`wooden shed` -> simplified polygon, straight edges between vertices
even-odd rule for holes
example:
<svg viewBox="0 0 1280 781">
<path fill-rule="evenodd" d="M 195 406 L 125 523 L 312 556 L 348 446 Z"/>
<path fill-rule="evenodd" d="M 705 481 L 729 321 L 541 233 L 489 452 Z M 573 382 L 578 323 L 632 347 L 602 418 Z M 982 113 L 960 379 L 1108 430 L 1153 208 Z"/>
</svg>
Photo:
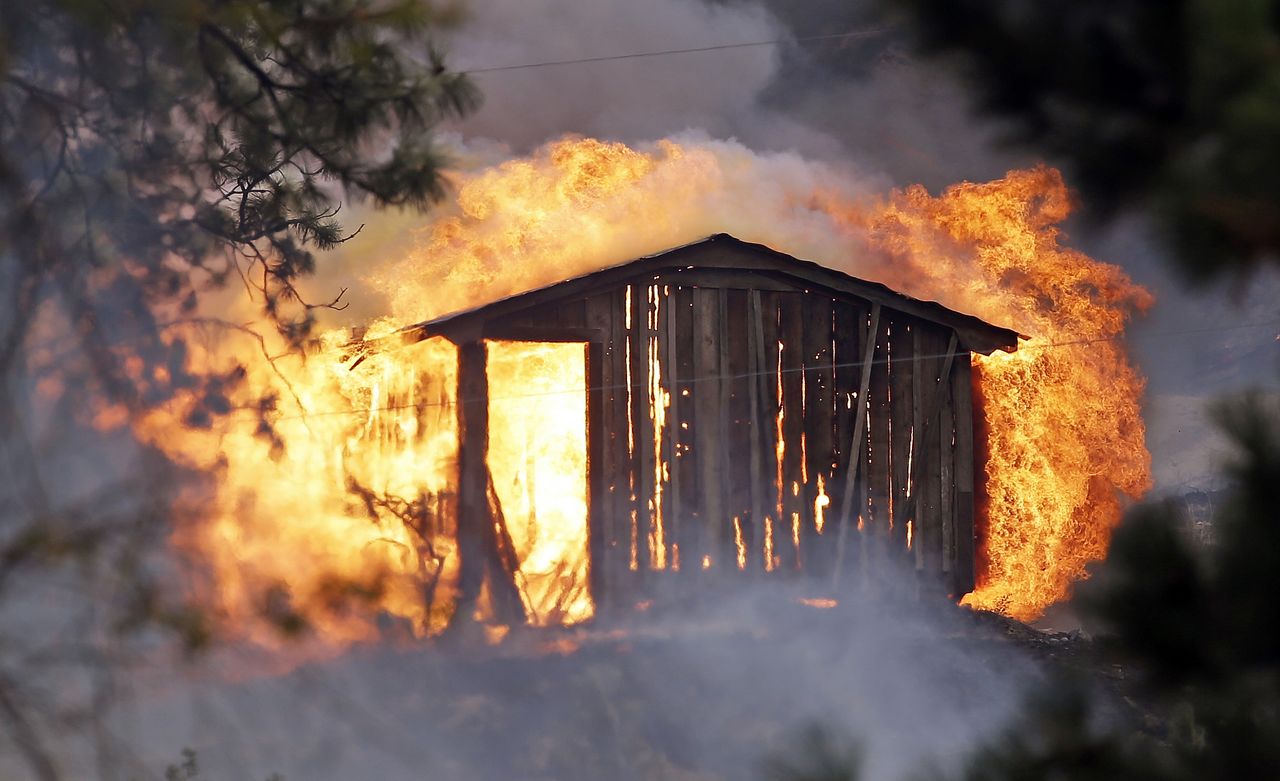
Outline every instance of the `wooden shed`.
<svg viewBox="0 0 1280 781">
<path fill-rule="evenodd" d="M 574 368 L 562 375 L 580 387 L 572 404 L 548 398 L 566 418 L 585 415 L 586 426 L 568 426 L 555 437 L 580 438 L 584 462 L 586 584 L 597 610 L 641 600 L 654 583 L 685 577 L 778 577 L 805 572 L 838 591 L 860 581 L 870 553 L 878 551 L 913 565 L 922 581 L 957 596 L 973 589 L 975 573 L 975 500 L 974 414 L 970 354 L 1016 349 L 1016 332 L 730 235 L 718 235 L 406 329 L 409 339 L 443 336 L 458 345 L 459 452 L 457 521 L 462 604 L 477 597 L 486 582 L 491 596 L 515 586 L 494 584 L 485 561 L 502 560 L 503 517 L 489 463 L 490 412 L 498 397 L 486 369 L 497 344 L 568 344 Z"/>
</svg>

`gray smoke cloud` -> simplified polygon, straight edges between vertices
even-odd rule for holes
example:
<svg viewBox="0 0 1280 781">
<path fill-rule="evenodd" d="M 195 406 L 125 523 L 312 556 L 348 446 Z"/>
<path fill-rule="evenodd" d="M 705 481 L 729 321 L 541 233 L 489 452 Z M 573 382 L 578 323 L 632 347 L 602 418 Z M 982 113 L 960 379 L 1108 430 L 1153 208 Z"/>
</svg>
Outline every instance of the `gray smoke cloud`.
<svg viewBox="0 0 1280 781">
<path fill-rule="evenodd" d="M 537 649 L 552 644 L 545 632 L 508 641 L 503 647 L 442 654 L 434 649 L 367 648 L 283 676 L 171 685 L 147 695 L 146 718 L 134 724 L 150 761 L 163 763 L 178 745 L 193 746 L 210 778 L 260 778 L 277 771 L 292 779 L 474 779 L 478 778 L 579 779 L 695 779 L 759 777 L 766 756 L 796 755 L 800 730 L 816 724 L 841 739 L 857 740 L 864 753 L 865 779 L 898 779 L 919 771 L 926 763 L 954 767 L 973 744 L 1003 727 L 1026 691 L 1045 674 L 1040 665 L 948 605 L 876 598 L 822 610 L 799 606 L 787 585 L 709 591 L 694 605 L 626 621 L 624 636 L 608 624 L 573 634 L 580 647 L 568 656 Z M 906 585 L 909 574 L 880 579 L 879 583 Z"/>
<path fill-rule="evenodd" d="M 499 0 L 471 6 L 469 22 L 450 43 L 454 68 L 481 71 L 474 76 L 485 97 L 485 106 L 460 126 L 467 135 L 495 138 L 523 152 L 555 136 L 572 133 L 624 140 L 651 139 L 689 128 L 699 128 L 714 136 L 733 135 L 757 114 L 757 98 L 777 72 L 779 55 L 776 46 L 747 47 L 685 54 L 486 72 L 489 68 L 770 40 L 783 34 L 778 24 L 764 8 L 755 4 L 731 7 L 680 0 L 655 0 L 646 3 Z"/>
</svg>

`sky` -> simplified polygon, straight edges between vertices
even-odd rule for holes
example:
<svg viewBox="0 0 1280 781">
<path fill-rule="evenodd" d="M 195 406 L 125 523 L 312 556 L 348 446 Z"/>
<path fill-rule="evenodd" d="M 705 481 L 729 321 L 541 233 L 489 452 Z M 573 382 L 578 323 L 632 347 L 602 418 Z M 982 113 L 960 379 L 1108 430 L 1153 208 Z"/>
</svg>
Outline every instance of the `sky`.
<svg viewBox="0 0 1280 781">
<path fill-rule="evenodd" d="M 918 182 L 936 192 L 950 183 L 995 179 L 1011 169 L 1048 161 L 1031 148 L 1004 145 L 1000 121 L 973 114 L 966 86 L 945 61 L 924 61 L 913 53 L 906 31 L 864 2 L 655 0 L 643 3 L 607 0 L 585 4 L 561 0 L 490 0 L 470 6 L 468 20 L 446 41 L 452 67 L 471 72 L 486 101 L 479 112 L 454 127 L 472 144 L 484 139 L 513 154 L 526 153 L 549 139 L 571 133 L 635 143 L 695 130 L 716 138 L 734 138 L 758 152 L 786 151 L 846 169 L 884 191 Z M 1280 325 L 1274 302 L 1280 293 L 1280 274 L 1270 273 L 1193 292 L 1172 272 L 1165 248 L 1140 213 L 1122 214 L 1107 222 L 1091 220 L 1086 210 L 1067 225 L 1066 243 L 1122 268 L 1156 295 L 1157 304 L 1129 330 L 1134 358 L 1149 379 L 1146 414 L 1156 490 L 1174 492 L 1213 487 L 1223 448 L 1205 414 L 1205 401 L 1249 387 L 1277 388 L 1280 364 Z M 526 67 L 533 64 L 710 47 L 703 51 Z M 781 40 L 779 45 L 744 46 L 739 44 Z"/>
</svg>

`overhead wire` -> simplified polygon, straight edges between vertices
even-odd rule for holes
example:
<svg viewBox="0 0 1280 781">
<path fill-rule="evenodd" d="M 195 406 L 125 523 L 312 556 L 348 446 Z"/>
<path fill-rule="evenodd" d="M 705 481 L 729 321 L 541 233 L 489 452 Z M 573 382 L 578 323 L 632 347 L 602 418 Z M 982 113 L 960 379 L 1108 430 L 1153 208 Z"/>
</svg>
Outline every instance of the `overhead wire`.
<svg viewBox="0 0 1280 781">
<path fill-rule="evenodd" d="M 840 33 L 728 43 L 695 47 L 584 57 L 487 67 L 459 69 L 459 73 L 471 75 L 572 65 L 659 57 L 735 49 L 808 43 L 812 42 L 870 37 L 890 31 L 892 27 L 879 27 Z"/>
<path fill-rule="evenodd" d="M 456 399 L 445 402 L 420 402 L 374 407 L 353 407 L 348 409 L 305 412 L 273 418 L 278 422 L 297 419 L 343 415 L 363 415 L 372 413 L 453 406 L 477 399 Z M 584 385 L 571 388 L 491 396 L 485 397 L 489 402 L 527 399 L 585 393 L 618 391 L 647 392 L 648 383 L 616 383 L 607 385 Z M 1140 340 L 1149 337 L 1173 337 L 1201 333 L 1209 333 L 1256 328 L 1280 327 L 1280 320 L 1155 332 L 1128 336 L 1132 340 Z M 675 381 L 681 385 L 693 385 L 706 382 L 725 380 L 733 381 L 814 371 L 816 367 L 791 367 L 777 370 L 728 374 L 711 374 Z M 1037 351 L 1123 340 L 1127 336 L 1120 334 L 1113 336 L 1037 344 L 1028 339 L 1017 347 L 1017 352 Z M 853 361 L 840 363 L 824 364 L 821 369 L 861 368 L 863 361 Z M 877 356 L 870 361 L 873 366 L 890 362 L 891 358 Z M 945 359 L 948 355 L 938 353 L 917 356 L 926 359 Z M 238 409 L 258 411 L 257 407 L 245 407 Z M 573 345 L 580 342 L 566 342 Z"/>
</svg>

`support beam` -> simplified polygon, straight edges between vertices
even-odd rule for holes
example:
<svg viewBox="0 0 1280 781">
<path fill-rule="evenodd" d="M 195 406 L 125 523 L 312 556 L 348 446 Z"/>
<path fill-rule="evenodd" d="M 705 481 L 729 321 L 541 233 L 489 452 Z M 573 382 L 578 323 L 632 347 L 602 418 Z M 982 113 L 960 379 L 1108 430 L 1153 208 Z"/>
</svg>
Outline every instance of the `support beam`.
<svg viewBox="0 0 1280 781">
<path fill-rule="evenodd" d="M 458 353 L 458 429 L 459 435 L 457 533 L 459 564 L 459 580 L 457 605 L 449 626 L 450 631 L 473 623 L 484 578 L 484 549 L 485 529 L 491 525 L 488 491 L 488 472 L 486 462 L 488 442 L 488 391 L 485 345 L 481 340 L 460 343 Z"/>
<path fill-rule="evenodd" d="M 975 587 L 974 493 L 975 464 L 974 459 L 974 413 L 972 394 L 973 373 L 969 355 L 963 354 L 959 357 L 952 377 L 955 414 L 955 504 L 954 513 L 955 535 L 955 561 L 953 572 L 951 593 L 956 598 L 971 591 Z"/>
</svg>

